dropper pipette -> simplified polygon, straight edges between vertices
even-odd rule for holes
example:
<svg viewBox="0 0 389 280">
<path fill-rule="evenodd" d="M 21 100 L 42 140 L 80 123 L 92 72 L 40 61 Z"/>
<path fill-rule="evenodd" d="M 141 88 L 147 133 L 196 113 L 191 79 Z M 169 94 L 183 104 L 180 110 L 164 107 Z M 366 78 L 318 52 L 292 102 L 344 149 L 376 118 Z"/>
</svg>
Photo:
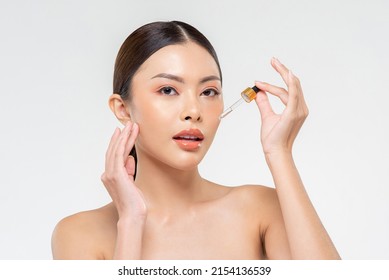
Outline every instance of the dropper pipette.
<svg viewBox="0 0 389 280">
<path fill-rule="evenodd" d="M 234 103 L 222 113 L 219 117 L 219 119 L 221 119 L 225 117 L 238 107 L 243 101 L 247 101 L 245 102 L 250 103 L 256 96 L 256 95 L 259 91 L 259 89 L 255 86 L 254 86 L 251 88 L 249 87 L 244 90 L 241 94 L 241 98 Z"/>
</svg>

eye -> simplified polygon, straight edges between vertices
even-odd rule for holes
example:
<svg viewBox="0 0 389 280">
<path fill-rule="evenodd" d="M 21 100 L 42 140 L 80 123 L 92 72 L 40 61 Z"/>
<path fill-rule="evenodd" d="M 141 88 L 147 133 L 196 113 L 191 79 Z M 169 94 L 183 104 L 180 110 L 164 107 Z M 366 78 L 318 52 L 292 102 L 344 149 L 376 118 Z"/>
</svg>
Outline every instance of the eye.
<svg viewBox="0 0 389 280">
<path fill-rule="evenodd" d="M 220 94 L 217 90 L 213 89 L 206 89 L 206 90 L 202 92 L 202 95 L 209 97 L 211 97 L 216 96 Z"/>
<path fill-rule="evenodd" d="M 168 87 L 164 87 L 158 90 L 158 92 L 159 92 L 163 95 L 176 95 L 178 94 L 176 90 L 174 88 L 170 87 L 166 86 Z"/>
</svg>

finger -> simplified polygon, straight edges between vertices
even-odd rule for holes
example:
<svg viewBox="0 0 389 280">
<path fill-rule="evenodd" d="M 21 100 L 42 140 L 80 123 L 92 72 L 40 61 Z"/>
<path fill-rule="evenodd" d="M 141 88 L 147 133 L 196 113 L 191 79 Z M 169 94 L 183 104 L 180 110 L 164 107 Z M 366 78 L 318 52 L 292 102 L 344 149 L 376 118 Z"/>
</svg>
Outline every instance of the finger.
<svg viewBox="0 0 389 280">
<path fill-rule="evenodd" d="M 116 143 L 117 138 L 120 133 L 120 129 L 117 127 L 116 127 L 114 132 L 112 136 L 111 137 L 108 148 L 107 147 L 106 156 L 107 158 L 110 153 L 111 155 L 111 152 L 113 148 L 113 147 Z"/>
<path fill-rule="evenodd" d="M 288 87 L 289 99 L 285 111 L 291 113 L 297 111 L 298 108 L 301 100 L 302 94 L 301 88 L 298 80 L 296 76 L 289 69 L 288 76 Z"/>
<path fill-rule="evenodd" d="M 127 160 L 125 164 L 125 167 L 127 171 L 127 174 L 131 176 L 134 176 L 135 172 L 135 160 L 133 156 L 128 156 Z"/>
<path fill-rule="evenodd" d="M 304 112 L 307 111 L 307 107 L 304 96 L 303 91 L 301 86 L 300 81 L 297 76 L 294 75 L 294 73 L 291 73 L 293 77 L 292 78 L 293 82 L 295 85 L 298 101 L 298 105 L 300 109 L 301 107 Z"/>
<path fill-rule="evenodd" d="M 286 85 L 288 85 L 288 75 L 289 69 L 278 60 L 277 58 L 273 57 L 271 60 L 271 64 L 272 66 L 281 76 Z"/>
<path fill-rule="evenodd" d="M 135 122 L 132 126 L 129 137 L 125 146 L 124 154 L 123 155 L 125 161 L 126 159 L 130 153 L 135 143 L 135 141 L 138 135 L 139 131 L 139 127 Z"/>
<path fill-rule="evenodd" d="M 267 92 L 280 98 L 284 105 L 286 105 L 288 101 L 288 92 L 283 88 L 279 87 L 263 82 L 256 81 L 255 84 L 260 90 Z"/>
<path fill-rule="evenodd" d="M 116 145 L 117 139 L 120 134 L 120 129 L 118 128 L 116 128 L 112 136 L 111 135 L 111 139 L 105 155 L 105 160 L 106 170 L 107 168 L 109 163 L 112 156 L 112 151 L 114 146 Z"/>
<path fill-rule="evenodd" d="M 261 115 L 261 119 L 263 120 L 269 116 L 273 115 L 275 114 L 272 108 L 267 95 L 266 92 L 262 91 L 259 91 L 256 96 L 256 98 L 255 100 L 258 107 Z"/>
<path fill-rule="evenodd" d="M 114 164 L 115 168 L 119 168 L 124 167 L 124 163 L 125 161 L 123 157 L 126 143 L 127 143 L 131 131 L 132 125 L 131 121 L 130 123 L 129 121 L 123 129 L 114 148 Z M 127 153 L 126 157 L 126 159 L 128 155 Z"/>
</svg>

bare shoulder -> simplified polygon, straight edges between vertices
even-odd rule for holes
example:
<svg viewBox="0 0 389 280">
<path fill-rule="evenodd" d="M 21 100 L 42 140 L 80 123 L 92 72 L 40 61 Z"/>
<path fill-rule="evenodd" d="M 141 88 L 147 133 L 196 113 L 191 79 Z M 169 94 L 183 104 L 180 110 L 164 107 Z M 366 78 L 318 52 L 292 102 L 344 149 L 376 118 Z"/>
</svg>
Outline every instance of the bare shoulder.
<svg viewBox="0 0 389 280">
<path fill-rule="evenodd" d="M 275 189 L 273 188 L 268 187 L 259 185 L 243 185 L 241 186 L 233 187 L 233 192 L 232 190 L 231 195 L 238 197 L 241 199 L 245 200 L 246 202 L 250 202 L 255 203 L 255 205 L 261 204 L 262 205 L 277 203 L 278 201 L 277 195 Z"/>
<path fill-rule="evenodd" d="M 240 186 L 234 187 L 230 194 L 234 202 L 235 201 L 240 201 L 240 204 L 245 208 L 247 212 L 253 214 L 260 223 L 260 224 L 266 228 L 273 221 L 281 215 L 281 211 L 277 194 L 274 188 L 258 185 L 244 185 Z"/>
<path fill-rule="evenodd" d="M 104 259 L 104 249 L 102 245 L 107 237 L 114 233 L 115 225 L 117 218 L 116 210 L 112 204 L 107 205 L 97 209 L 81 212 L 67 217 L 58 222 L 54 230 L 52 236 L 52 251 L 54 259 Z"/>
<path fill-rule="evenodd" d="M 275 189 L 273 188 L 260 185 L 245 185 L 229 187 L 209 182 L 212 187 L 213 191 L 212 193 L 215 198 L 220 198 L 224 197 L 228 200 L 232 200 L 236 202 L 241 202 L 249 205 L 262 206 L 271 205 L 278 202 L 278 198 Z"/>
<path fill-rule="evenodd" d="M 245 186 L 237 187 L 235 191 L 238 197 L 239 196 L 244 198 L 242 200 L 246 202 L 248 213 L 253 221 L 256 221 L 259 227 L 259 232 L 262 244 L 263 244 L 263 251 L 266 258 L 273 259 L 289 259 L 291 258 L 289 246 L 283 217 L 276 189 L 262 186 L 248 185 L 250 186 Z"/>
</svg>

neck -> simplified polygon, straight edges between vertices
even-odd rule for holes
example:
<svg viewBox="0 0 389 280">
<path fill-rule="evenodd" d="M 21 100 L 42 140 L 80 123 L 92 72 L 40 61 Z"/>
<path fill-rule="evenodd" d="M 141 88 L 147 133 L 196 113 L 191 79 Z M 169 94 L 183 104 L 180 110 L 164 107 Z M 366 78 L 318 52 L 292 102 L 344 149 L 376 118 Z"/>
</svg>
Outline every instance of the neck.
<svg viewBox="0 0 389 280">
<path fill-rule="evenodd" d="M 204 180 L 199 174 L 197 166 L 190 170 L 182 170 L 176 169 L 168 165 L 144 155 L 139 155 L 138 158 L 137 171 L 135 183 L 137 187 L 141 190 L 145 198 L 147 206 L 150 211 L 157 209 L 157 211 L 174 212 L 190 207 L 191 204 L 201 200 L 203 191 Z"/>
</svg>

